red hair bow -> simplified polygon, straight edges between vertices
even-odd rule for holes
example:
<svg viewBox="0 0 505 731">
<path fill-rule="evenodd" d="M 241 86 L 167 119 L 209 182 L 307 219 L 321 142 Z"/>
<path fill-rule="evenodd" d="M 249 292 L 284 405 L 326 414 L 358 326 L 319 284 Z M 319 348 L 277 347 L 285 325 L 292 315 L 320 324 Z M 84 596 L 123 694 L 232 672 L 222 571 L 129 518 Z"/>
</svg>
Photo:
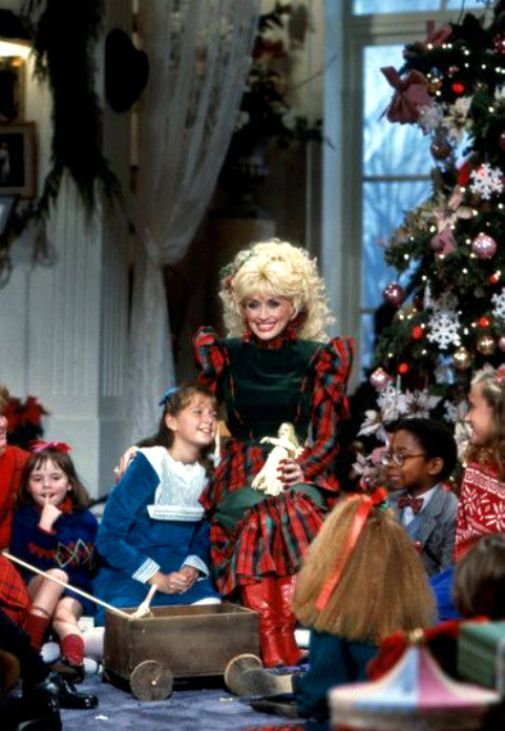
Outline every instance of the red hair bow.
<svg viewBox="0 0 505 731">
<path fill-rule="evenodd" d="M 52 450 L 66 454 L 71 451 L 71 447 L 67 444 L 63 442 L 52 441 L 38 440 L 34 440 L 29 443 L 30 448 L 33 453 L 39 453 L 46 450 Z"/>
<path fill-rule="evenodd" d="M 315 602 L 315 606 L 318 611 L 323 611 L 340 580 L 343 571 L 355 547 L 369 515 L 372 507 L 379 505 L 387 500 L 388 494 L 387 490 L 382 487 L 377 487 L 371 495 L 363 495 L 359 497 L 360 502 L 351 525 L 344 550 L 334 570 L 325 582 Z"/>
</svg>

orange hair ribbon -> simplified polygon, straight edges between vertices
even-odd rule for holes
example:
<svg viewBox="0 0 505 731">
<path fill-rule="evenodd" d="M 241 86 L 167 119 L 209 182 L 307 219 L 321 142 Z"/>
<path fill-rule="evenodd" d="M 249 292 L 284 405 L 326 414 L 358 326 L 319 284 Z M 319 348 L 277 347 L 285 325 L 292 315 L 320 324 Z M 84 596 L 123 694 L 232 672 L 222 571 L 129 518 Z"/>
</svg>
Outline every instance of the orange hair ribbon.
<svg viewBox="0 0 505 731">
<path fill-rule="evenodd" d="M 318 611 L 323 611 L 340 580 L 343 571 L 355 547 L 373 506 L 379 505 L 387 500 L 388 494 L 387 490 L 382 487 L 377 487 L 371 495 L 359 496 L 360 503 L 354 516 L 353 521 L 349 530 L 345 547 L 343 552 L 334 570 L 324 583 L 315 603 L 315 606 Z"/>
</svg>

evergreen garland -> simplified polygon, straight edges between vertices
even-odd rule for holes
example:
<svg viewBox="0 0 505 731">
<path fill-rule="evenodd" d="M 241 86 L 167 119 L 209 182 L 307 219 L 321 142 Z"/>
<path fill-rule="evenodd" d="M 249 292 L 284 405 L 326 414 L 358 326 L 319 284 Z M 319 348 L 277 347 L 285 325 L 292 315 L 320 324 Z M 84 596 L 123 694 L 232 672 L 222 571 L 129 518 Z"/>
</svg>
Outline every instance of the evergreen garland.
<svg viewBox="0 0 505 731">
<path fill-rule="evenodd" d="M 103 192 L 110 200 L 121 195 L 119 182 L 102 152 L 102 112 L 94 86 L 95 67 L 93 57 L 93 47 L 98 35 L 103 14 L 103 0 L 28 0 L 25 5 L 25 13 L 33 19 L 35 27 L 34 49 L 35 53 L 35 75 L 49 83 L 53 100 L 52 120 L 53 126 L 51 169 L 46 177 L 42 193 L 37 203 L 37 214 L 47 217 L 50 207 L 57 197 L 63 173 L 67 170 L 74 181 L 81 196 L 88 214 L 92 214 L 96 201 L 96 182 L 100 184 Z"/>
</svg>

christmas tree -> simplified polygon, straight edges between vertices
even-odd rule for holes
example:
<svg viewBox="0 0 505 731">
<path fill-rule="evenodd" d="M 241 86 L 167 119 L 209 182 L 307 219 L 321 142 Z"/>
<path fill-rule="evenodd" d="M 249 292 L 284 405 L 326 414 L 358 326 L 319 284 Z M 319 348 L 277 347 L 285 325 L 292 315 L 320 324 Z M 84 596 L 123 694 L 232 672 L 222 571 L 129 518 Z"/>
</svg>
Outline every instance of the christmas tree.
<svg viewBox="0 0 505 731">
<path fill-rule="evenodd" d="M 377 345 L 371 383 L 378 389 L 382 420 L 395 415 L 433 413 L 455 420 L 455 404 L 462 400 L 472 374 L 487 363 L 497 367 L 505 359 L 505 0 L 501 0 L 481 18 L 469 13 L 459 22 L 436 29 L 429 23 L 426 41 L 405 46 L 405 63 L 399 71 L 391 67 L 382 70 L 395 91 L 386 113 L 389 122 L 419 125 L 419 133 L 431 136 L 433 192 L 429 199 L 408 214 L 389 242 L 384 256 L 402 278 L 403 286 L 391 281 L 384 293 L 385 300 L 398 308 L 390 326 L 383 330 Z M 371 434 L 373 419 L 369 413 L 368 426 Z"/>
</svg>

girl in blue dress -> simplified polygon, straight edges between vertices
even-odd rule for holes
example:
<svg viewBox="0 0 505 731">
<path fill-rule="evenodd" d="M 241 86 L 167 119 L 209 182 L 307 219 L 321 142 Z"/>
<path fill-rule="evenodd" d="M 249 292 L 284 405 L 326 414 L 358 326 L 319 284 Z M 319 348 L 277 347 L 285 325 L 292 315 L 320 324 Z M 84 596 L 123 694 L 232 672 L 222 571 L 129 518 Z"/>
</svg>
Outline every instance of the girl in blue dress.
<svg viewBox="0 0 505 731">
<path fill-rule="evenodd" d="M 152 441 L 153 446 L 141 447 L 108 498 L 98 533 L 97 548 L 103 562 L 95 583 L 95 596 L 117 607 L 137 607 L 145 598 L 150 585 L 156 584 L 157 591 L 152 601 L 153 606 L 219 602 L 219 596 L 212 586 L 209 576 L 209 525 L 203 517 L 204 510 L 198 501 L 208 479 L 203 461 L 214 440 L 217 426 L 215 398 L 207 389 L 199 386 L 188 386 L 169 390 L 162 402 L 164 408 L 158 433 Z M 97 610 L 96 624 L 104 624 L 104 611 Z"/>
</svg>

